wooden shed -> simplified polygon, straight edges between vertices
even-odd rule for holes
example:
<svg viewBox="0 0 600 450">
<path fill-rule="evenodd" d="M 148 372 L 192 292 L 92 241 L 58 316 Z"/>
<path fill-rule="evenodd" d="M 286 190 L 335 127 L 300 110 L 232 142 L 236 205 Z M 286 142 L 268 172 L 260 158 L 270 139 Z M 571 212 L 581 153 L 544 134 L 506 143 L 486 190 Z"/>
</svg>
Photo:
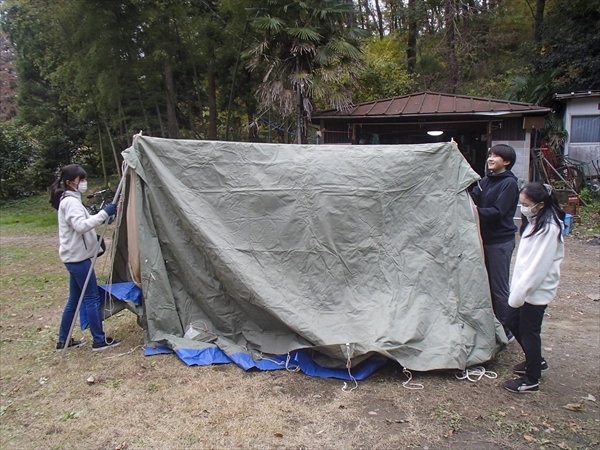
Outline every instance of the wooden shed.
<svg viewBox="0 0 600 450">
<path fill-rule="evenodd" d="M 512 170 L 523 183 L 529 181 L 529 158 L 532 141 L 532 131 L 544 127 L 544 117 L 552 110 L 548 108 L 520 102 L 432 92 L 421 92 L 413 94 L 361 103 L 345 111 L 331 110 L 314 113 L 311 122 L 319 127 L 319 144 L 402 144 L 435 142 L 455 140 L 464 156 L 478 173 L 483 175 L 488 148 L 497 143 L 505 143 L 514 147 L 517 152 L 517 163 Z"/>
</svg>

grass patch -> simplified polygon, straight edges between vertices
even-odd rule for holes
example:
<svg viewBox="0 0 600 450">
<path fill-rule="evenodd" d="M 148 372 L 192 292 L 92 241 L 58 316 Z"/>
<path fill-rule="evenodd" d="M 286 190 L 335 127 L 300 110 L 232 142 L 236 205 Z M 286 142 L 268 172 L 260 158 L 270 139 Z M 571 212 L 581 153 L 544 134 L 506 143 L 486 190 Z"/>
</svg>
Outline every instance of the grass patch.
<svg viewBox="0 0 600 450">
<path fill-rule="evenodd" d="M 57 224 L 57 215 L 56 211 L 49 203 L 49 194 L 44 192 L 35 194 L 31 196 L 8 201 L 0 204 L 0 225 L 3 233 L 20 233 L 24 234 L 56 232 Z M 87 195 L 103 187 L 104 183 L 102 179 L 88 179 L 89 187 Z M 115 189 L 118 181 L 115 177 L 110 184 Z M 84 197 L 84 203 L 88 200 Z"/>
<path fill-rule="evenodd" d="M 29 234 L 37 232 L 54 232 L 57 227 L 57 217 L 56 212 L 48 202 L 48 198 L 47 194 L 38 194 L 33 196 L 7 202 L 0 209 L 0 226 L 3 232 L 21 233 L 25 233 Z"/>
</svg>

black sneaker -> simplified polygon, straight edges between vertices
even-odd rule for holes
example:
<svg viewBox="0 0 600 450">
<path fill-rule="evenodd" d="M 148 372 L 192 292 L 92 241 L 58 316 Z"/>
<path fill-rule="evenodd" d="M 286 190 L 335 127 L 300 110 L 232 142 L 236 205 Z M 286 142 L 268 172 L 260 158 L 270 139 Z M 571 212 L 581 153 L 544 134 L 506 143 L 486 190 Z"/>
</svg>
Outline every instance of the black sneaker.
<svg viewBox="0 0 600 450">
<path fill-rule="evenodd" d="M 68 347 L 67 345 L 67 349 L 73 349 L 78 348 L 86 344 L 86 340 L 75 341 L 75 340 L 71 338 Z M 65 343 L 63 342 L 58 342 L 56 345 L 56 351 L 62 351 L 65 347 Z"/>
<path fill-rule="evenodd" d="M 518 393 L 524 393 L 535 392 L 539 390 L 539 383 L 535 382 L 535 383 L 530 382 L 527 377 L 523 377 L 515 379 L 506 381 L 503 384 L 504 388 L 511 392 Z"/>
<path fill-rule="evenodd" d="M 516 365 L 512 368 L 513 373 L 521 375 L 525 375 L 526 373 L 526 363 L 525 361 Z M 548 369 L 549 367 L 545 359 L 542 359 L 541 366 L 541 370 L 544 371 Z"/>
<path fill-rule="evenodd" d="M 107 337 L 104 341 L 98 342 L 94 342 L 92 345 L 92 351 L 100 351 L 120 345 L 121 341 L 116 340 L 109 337 Z"/>
</svg>

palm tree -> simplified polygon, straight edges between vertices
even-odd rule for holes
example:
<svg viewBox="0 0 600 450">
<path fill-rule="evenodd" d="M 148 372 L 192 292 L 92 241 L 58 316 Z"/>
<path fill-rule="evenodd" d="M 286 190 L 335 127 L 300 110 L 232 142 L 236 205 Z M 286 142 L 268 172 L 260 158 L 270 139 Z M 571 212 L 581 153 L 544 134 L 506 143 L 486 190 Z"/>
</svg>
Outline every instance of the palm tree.
<svg viewBox="0 0 600 450">
<path fill-rule="evenodd" d="M 257 35 L 256 43 L 245 52 L 248 70 L 262 72 L 264 78 L 257 91 L 261 107 L 265 110 L 274 108 L 286 119 L 295 115 L 297 120 L 297 143 L 306 142 L 306 121 L 310 119 L 314 106 L 314 101 L 321 101 L 329 107 L 342 110 L 352 106 L 351 87 L 356 85 L 361 66 L 361 53 L 357 44 L 369 33 L 357 27 L 354 21 L 354 3 L 341 0 L 306 0 L 301 2 L 286 0 L 271 0 L 260 3 L 265 6 L 248 9 L 252 17 L 251 24 Z"/>
</svg>

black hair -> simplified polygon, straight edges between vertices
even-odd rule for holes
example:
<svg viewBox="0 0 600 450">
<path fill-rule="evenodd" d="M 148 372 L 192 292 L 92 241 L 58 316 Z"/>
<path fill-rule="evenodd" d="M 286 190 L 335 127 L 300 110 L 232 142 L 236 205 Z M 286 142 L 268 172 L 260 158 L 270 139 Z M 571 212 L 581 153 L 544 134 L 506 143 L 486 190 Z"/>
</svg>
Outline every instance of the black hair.
<svg viewBox="0 0 600 450">
<path fill-rule="evenodd" d="M 561 222 L 564 222 L 565 216 L 565 212 L 561 210 L 556 196 L 554 192 L 549 193 L 549 189 L 543 184 L 539 182 L 531 182 L 521 189 L 521 193 L 528 197 L 533 203 L 538 204 L 543 202 L 544 206 L 537 212 L 535 224 L 532 231 L 527 236 L 523 236 L 524 229 L 529 222 L 527 218 L 522 215 L 522 222 L 520 232 L 524 238 L 529 237 L 537 233 L 548 223 L 554 221 L 561 229 L 557 238 L 561 240 L 562 236 L 562 232 Z"/>
<path fill-rule="evenodd" d="M 85 170 L 80 166 L 76 164 L 69 164 L 71 165 L 64 166 L 61 171 L 60 177 L 56 179 L 48 189 L 50 196 L 49 202 L 54 208 L 58 210 L 60 202 L 64 193 L 68 189 L 66 185 L 66 181 L 74 181 L 78 176 L 81 180 L 87 178 Z"/>
<path fill-rule="evenodd" d="M 507 170 L 511 170 L 514 165 L 516 161 L 516 153 L 513 147 L 509 145 L 503 144 L 496 144 L 489 149 L 489 154 L 493 154 L 499 156 L 505 161 L 509 161 L 509 165 L 507 166 Z"/>
</svg>

